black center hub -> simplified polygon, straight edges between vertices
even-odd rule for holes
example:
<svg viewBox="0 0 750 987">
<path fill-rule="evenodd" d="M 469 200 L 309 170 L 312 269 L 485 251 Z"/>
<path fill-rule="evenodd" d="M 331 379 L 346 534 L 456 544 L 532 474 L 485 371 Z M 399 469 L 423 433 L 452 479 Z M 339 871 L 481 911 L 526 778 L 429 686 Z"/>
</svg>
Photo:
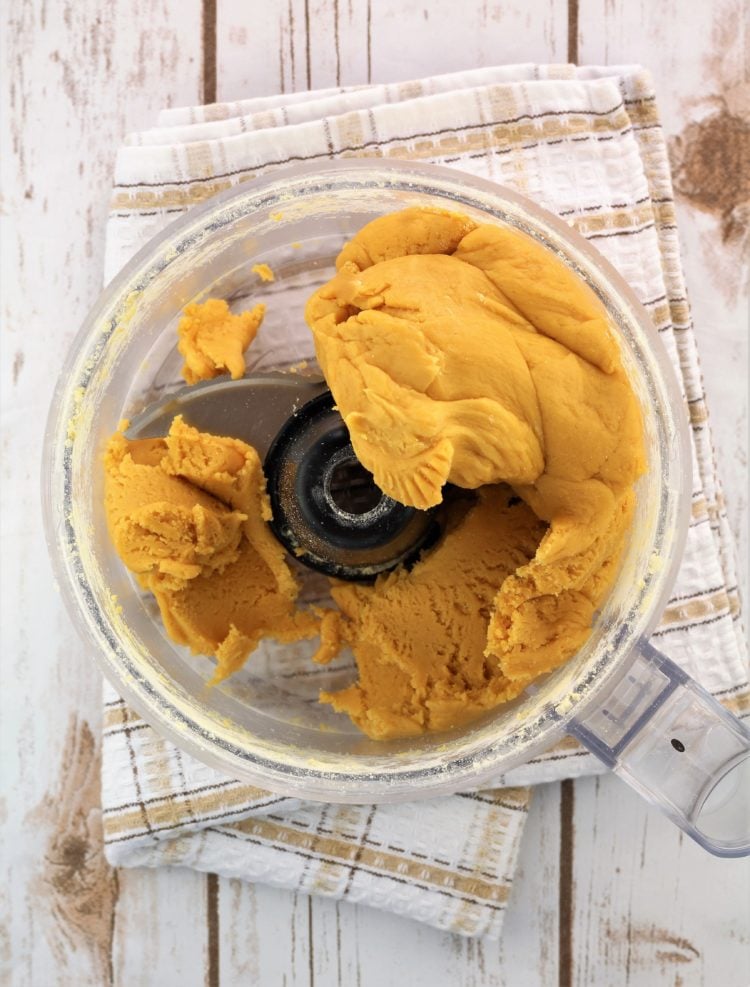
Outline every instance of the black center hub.
<svg viewBox="0 0 750 987">
<path fill-rule="evenodd" d="M 386 495 L 376 486 L 372 476 L 357 460 L 344 422 L 335 407 L 331 392 L 325 392 L 307 403 L 290 417 L 269 448 L 264 465 L 273 514 L 272 529 L 284 546 L 303 564 L 332 576 L 352 581 L 371 581 L 380 573 L 414 560 L 422 549 L 437 537 L 438 528 L 432 513 L 404 506 Z"/>
</svg>

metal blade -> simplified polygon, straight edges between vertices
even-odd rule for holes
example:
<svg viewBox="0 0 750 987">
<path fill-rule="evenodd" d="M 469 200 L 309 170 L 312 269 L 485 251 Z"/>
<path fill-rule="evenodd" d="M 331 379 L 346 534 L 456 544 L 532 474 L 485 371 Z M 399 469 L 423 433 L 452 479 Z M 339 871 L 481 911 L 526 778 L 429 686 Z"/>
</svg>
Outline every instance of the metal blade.
<svg viewBox="0 0 750 987">
<path fill-rule="evenodd" d="M 128 439 L 162 437 L 166 435 L 174 418 L 181 414 L 189 425 L 207 433 L 241 439 L 254 447 L 263 460 L 274 439 L 292 414 L 312 399 L 328 390 L 325 381 L 318 377 L 308 377 L 293 373 L 264 373 L 233 380 L 211 381 L 186 387 L 170 395 L 164 401 L 151 405 L 132 420 L 125 434 Z"/>
</svg>

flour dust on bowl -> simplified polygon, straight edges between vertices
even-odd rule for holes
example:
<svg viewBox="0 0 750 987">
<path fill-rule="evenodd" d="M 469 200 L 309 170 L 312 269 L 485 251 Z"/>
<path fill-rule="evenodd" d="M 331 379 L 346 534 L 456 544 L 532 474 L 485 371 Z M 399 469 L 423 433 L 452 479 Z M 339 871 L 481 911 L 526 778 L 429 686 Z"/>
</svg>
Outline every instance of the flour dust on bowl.
<svg viewBox="0 0 750 987">
<path fill-rule="evenodd" d="M 645 644 L 666 602 L 680 559 L 689 513 L 690 465 L 683 401 L 668 359 L 645 311 L 615 271 L 564 223 L 513 192 L 445 168 L 361 159 L 279 171 L 221 194 L 186 214 L 145 247 L 105 290 L 74 343 L 57 385 L 47 431 L 44 464 L 45 523 L 50 551 L 72 619 L 116 690 L 157 730 L 189 753 L 231 776 L 283 794 L 332 802 L 387 802 L 441 795 L 479 785 L 528 760 L 568 734 L 574 735 L 712 852 L 735 856 L 750 851 L 745 810 L 750 746 L 746 729 L 671 663 Z M 303 315 L 306 299 L 334 273 L 334 260 L 345 242 L 372 219 L 413 205 L 455 210 L 476 221 L 520 230 L 553 252 L 591 288 L 607 310 L 644 423 L 647 469 L 638 482 L 635 519 L 614 583 L 586 642 L 569 662 L 515 699 L 458 730 L 384 741 L 369 740 L 343 717 L 316 702 L 319 689 L 335 690 L 353 679 L 347 660 L 317 669 L 310 665 L 311 644 L 281 645 L 265 641 L 237 675 L 209 688 L 215 664 L 174 644 L 164 632 L 151 598 L 132 582 L 110 542 L 105 524 L 102 459 L 108 439 L 126 417 L 142 435 L 154 433 L 195 398 L 178 395 L 180 360 L 175 350 L 176 327 L 185 305 L 209 297 L 268 302 L 264 327 L 249 351 L 248 380 L 194 387 L 195 394 L 214 393 L 214 412 L 228 394 L 225 435 L 251 381 L 278 381 L 277 371 L 315 358 Z M 301 367 L 290 400 L 260 402 L 269 411 L 263 434 L 268 445 L 285 428 L 289 415 L 326 390 Z M 430 539 L 427 524 L 390 550 L 407 552 Z M 327 497 L 338 482 L 364 482 L 354 469 L 322 478 Z M 309 569 L 302 595 L 314 601 L 325 577 Z M 251 269 L 261 262 L 270 265 L 276 280 L 262 284 Z M 299 454 L 299 436 L 287 434 L 283 457 Z M 377 509 L 364 486 L 362 514 Z"/>
</svg>

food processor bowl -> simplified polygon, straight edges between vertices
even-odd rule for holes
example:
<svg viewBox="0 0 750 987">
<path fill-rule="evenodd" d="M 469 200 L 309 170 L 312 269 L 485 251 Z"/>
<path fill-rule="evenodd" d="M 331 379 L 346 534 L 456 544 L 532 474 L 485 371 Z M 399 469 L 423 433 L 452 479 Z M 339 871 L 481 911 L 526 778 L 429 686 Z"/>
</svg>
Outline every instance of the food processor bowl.
<svg viewBox="0 0 750 987">
<path fill-rule="evenodd" d="M 70 614 L 91 654 L 121 696 L 159 732 L 186 751 L 232 777 L 284 794 L 321 801 L 364 803 L 419 799 L 479 786 L 573 734 L 671 814 L 681 826 L 715 852 L 730 854 L 750 849 L 743 825 L 726 820 L 739 804 L 731 786 L 750 765 L 746 730 L 663 656 L 654 657 L 645 642 L 664 608 L 680 561 L 688 522 L 691 472 L 684 401 L 666 353 L 644 309 L 615 270 L 568 225 L 514 192 L 447 168 L 404 162 L 349 159 L 274 171 L 222 193 L 189 211 L 144 247 L 106 288 L 74 342 L 57 384 L 46 435 L 43 484 L 47 538 L 57 577 Z M 285 362 L 275 339 L 293 339 L 296 360 L 314 360 L 311 336 L 304 323 L 303 308 L 308 295 L 331 276 L 339 248 L 367 222 L 385 213 L 414 205 L 457 209 L 478 221 L 516 227 L 553 251 L 590 286 L 608 310 L 644 420 L 648 470 L 638 483 L 636 515 L 616 580 L 585 645 L 566 665 L 533 685 L 517 700 L 454 732 L 375 742 L 362 735 L 347 718 L 316 702 L 319 689 L 336 690 L 355 678 L 351 656 L 320 670 L 309 663 L 312 646 L 264 643 L 235 677 L 209 689 L 214 663 L 175 644 L 166 637 L 154 603 L 125 570 L 109 540 L 104 513 L 102 454 L 117 425 L 167 395 L 180 381 L 175 329 L 185 305 L 212 296 L 269 303 L 261 335 L 248 352 L 250 372 L 276 369 Z M 667 782 L 685 762 L 681 729 L 690 721 L 694 729 L 699 706 L 704 720 L 693 738 L 713 736 L 684 789 Z M 706 835 L 697 818 L 713 804 L 718 831 Z M 250 269 L 263 261 L 276 273 L 271 284 L 261 283 Z M 313 582 L 302 591 L 311 599 L 322 590 Z M 726 791 L 712 796 L 720 777 Z"/>
</svg>

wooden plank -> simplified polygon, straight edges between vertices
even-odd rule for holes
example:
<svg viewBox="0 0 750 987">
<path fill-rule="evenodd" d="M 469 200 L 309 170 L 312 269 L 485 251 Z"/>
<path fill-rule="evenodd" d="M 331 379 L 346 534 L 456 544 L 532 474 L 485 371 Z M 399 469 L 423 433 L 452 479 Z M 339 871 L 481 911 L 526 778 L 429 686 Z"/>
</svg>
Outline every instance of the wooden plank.
<svg viewBox="0 0 750 987">
<path fill-rule="evenodd" d="M 385 82 L 476 67 L 525 62 L 561 62 L 567 59 L 567 4 L 562 0 L 534 0 L 512 3 L 476 3 L 457 6 L 452 0 L 437 0 L 422 4 L 404 4 L 396 0 L 373 1 L 369 56 L 372 81 Z"/>
<path fill-rule="evenodd" d="M 307 75 L 311 69 L 308 58 L 307 36 L 309 21 L 305 16 L 305 3 L 301 0 L 289 0 L 271 5 L 260 16 L 256 7 L 241 0 L 225 0 L 217 7 L 217 49 L 219 53 L 217 81 L 217 94 L 220 101 L 249 98 L 307 89 Z"/>
<path fill-rule="evenodd" d="M 750 179 L 750 105 L 747 82 L 747 5 L 738 0 L 718 0 L 704 4 L 654 4 L 644 0 L 580 0 L 579 58 L 583 62 L 615 64 L 642 63 L 653 73 L 663 125 L 669 140 L 677 191 L 677 214 L 684 267 L 701 357 L 720 474 L 723 478 L 730 524 L 737 541 L 743 599 L 748 600 L 748 559 L 750 555 L 747 484 L 748 360 L 747 208 Z"/>
<path fill-rule="evenodd" d="M 748 982 L 747 930 L 750 924 L 750 861 L 719 861 L 707 855 L 613 778 L 576 782 L 574 861 L 574 924 L 573 983 L 644 986 L 655 983 L 693 985 L 739 985 Z M 730 0 L 691 6 L 617 0 L 580 0 L 578 49 L 581 62 L 642 63 L 652 72 L 664 126 L 677 166 L 694 119 L 725 119 L 742 78 L 743 44 L 741 5 Z M 738 243 L 724 236 L 726 219 L 717 208 L 700 209 L 706 197 L 700 166 L 692 169 L 690 195 L 677 195 L 677 211 L 683 260 L 702 361 L 720 474 L 723 478 L 732 529 L 738 539 L 742 559 L 747 560 L 747 376 L 747 302 Z M 703 179 L 736 187 L 738 175 L 712 176 L 703 168 Z M 747 587 L 746 561 L 739 574 Z"/>
<path fill-rule="evenodd" d="M 206 891 L 207 879 L 203 873 L 183 868 L 161 868 L 147 871 L 122 869 L 118 871 L 119 897 L 114 916 L 114 936 L 112 956 L 113 984 L 117 987 L 154 984 L 179 984 L 183 987 L 212 987 L 207 972 L 209 968 L 209 942 L 206 934 L 208 899 Z"/>
<path fill-rule="evenodd" d="M 499 949 L 501 983 L 513 987 L 517 984 L 527 987 L 550 987 L 558 984 L 560 923 L 559 890 L 561 845 L 562 800 L 560 783 L 538 786 L 533 795 L 529 816 L 524 833 L 518 868 L 511 894 Z"/>
<path fill-rule="evenodd" d="M 306 61 L 305 88 L 312 89 L 325 87 L 360 84 L 367 81 L 367 57 L 368 3 L 349 4 L 343 0 L 310 0 L 297 5 L 305 31 L 305 42 L 304 53 Z"/>
<path fill-rule="evenodd" d="M 613 776 L 576 781 L 575 807 L 573 984 L 582 987 L 600 983 L 612 987 L 651 987 L 655 984 L 688 987 L 742 987 L 750 981 L 750 860 L 715 859 L 682 834 L 659 812 L 649 809 L 636 794 Z"/>
<path fill-rule="evenodd" d="M 249 984 L 285 984 L 289 987 L 312 984 L 317 954 L 322 947 L 312 929 L 313 915 L 313 898 L 262 885 L 254 885 L 234 879 L 221 879 L 219 883 L 218 908 L 220 935 L 219 942 L 218 966 L 220 987 L 238 987 Z"/>
<path fill-rule="evenodd" d="M 653 984 L 742 985 L 750 980 L 747 946 L 750 893 L 750 861 L 719 861 L 703 852 L 613 778 L 576 782 L 573 878 L 574 928 L 572 983 L 644 986 Z M 653 74 L 662 119 L 676 166 L 695 135 L 691 121 L 700 121 L 698 135 L 737 111 L 736 102 L 746 56 L 739 3 L 723 0 L 710 4 L 654 4 L 625 0 L 580 0 L 578 51 L 581 62 L 643 63 Z M 707 210 L 701 176 L 735 189 L 738 176 L 709 174 L 699 155 L 692 164 L 687 185 L 678 173 L 676 185 L 691 194 L 677 194 L 677 211 L 683 260 L 701 357 L 720 474 L 723 478 L 731 523 L 743 559 L 747 560 L 747 299 L 739 243 L 732 237 L 725 238 L 727 198 Z M 740 574 L 747 590 L 747 567 Z"/>
<path fill-rule="evenodd" d="M 353 3 L 348 0 L 292 0 L 274 5 L 262 20 L 253 6 L 240 0 L 228 0 L 218 5 L 217 43 L 220 49 L 218 92 L 221 101 L 315 88 L 393 81 L 487 65 L 525 61 L 565 61 L 567 38 L 567 8 L 564 0 L 543 0 L 514 4 L 467 3 L 458 12 L 455 3 L 445 0 L 416 5 L 387 0 Z"/>
<path fill-rule="evenodd" d="M 546 786 L 537 795 L 524 839 L 519 870 L 502 944 L 483 944 L 446 934 L 375 910 L 222 879 L 219 884 L 220 980 L 222 987 L 243 983 L 286 983 L 291 987 L 308 983 L 377 985 L 399 982 L 430 985 L 511 984 L 540 987 L 556 982 L 559 833 L 559 786 Z M 455 5 L 439 2 L 414 8 L 386 0 L 365 4 L 331 0 L 296 0 L 274 6 L 262 25 L 253 7 L 240 0 L 226 0 L 217 6 L 217 93 L 221 101 L 320 87 L 382 82 L 505 61 L 564 60 L 567 40 L 566 4 L 536 0 L 524 5 L 466 4 L 457 19 Z M 418 39 L 403 58 L 403 38 L 411 36 Z"/>
<path fill-rule="evenodd" d="M 100 677 L 73 630 L 54 587 L 39 519 L 38 469 L 41 434 L 57 370 L 74 333 L 101 288 L 103 234 L 115 151 L 126 131 L 149 123 L 163 102 L 192 101 L 199 96 L 195 56 L 201 28 L 197 0 L 181 2 L 179 12 L 155 0 L 118 0 L 105 6 L 92 0 L 60 4 L 37 1 L 2 5 L 4 60 L 9 84 L 2 87 L 3 151 L 1 158 L 3 195 L 2 254 L 2 358 L 3 468 L 5 480 L 0 518 L 3 547 L 0 708 L 5 867 L 2 923 L 7 933 L 0 956 L 0 981 L 22 985 L 103 985 L 112 981 L 110 946 L 119 933 L 113 921 L 118 882 L 102 857 L 99 794 Z"/>
</svg>

